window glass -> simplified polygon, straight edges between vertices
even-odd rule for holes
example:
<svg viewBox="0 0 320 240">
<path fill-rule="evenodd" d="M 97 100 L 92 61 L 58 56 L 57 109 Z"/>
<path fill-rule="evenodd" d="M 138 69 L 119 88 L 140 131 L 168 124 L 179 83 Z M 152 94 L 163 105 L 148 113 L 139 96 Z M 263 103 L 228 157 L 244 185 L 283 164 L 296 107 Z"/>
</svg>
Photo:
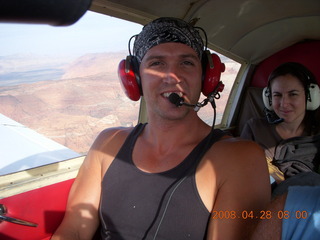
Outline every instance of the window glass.
<svg viewBox="0 0 320 240">
<path fill-rule="evenodd" d="M 118 63 L 128 55 L 128 39 L 133 35 L 141 31 L 142 26 L 129 22 L 88 11 L 77 23 L 67 27 L 55 27 L 47 25 L 15 24 L 0 24 L 1 33 L 0 72 L 0 175 L 22 170 L 82 155 L 86 153 L 99 132 L 104 129 L 115 126 L 131 126 L 137 123 L 139 108 L 139 102 L 132 102 L 126 97 L 121 88 L 117 74 Z"/>
<path fill-rule="evenodd" d="M 79 156 L 86 154 L 95 138 L 103 129 L 116 126 L 132 126 L 137 124 L 140 101 L 134 102 L 127 98 L 121 88 L 117 74 L 118 63 L 128 55 L 128 41 L 131 36 L 140 32 L 143 26 L 89 11 L 76 23 L 67 27 L 55 27 L 47 25 L 17 24 L 0 24 L 1 33 L 0 74 L 0 175 L 23 170 Z M 217 109 L 216 124 L 220 123 L 229 94 L 240 65 L 231 60 L 219 55 L 226 68 L 221 78 L 225 86 L 220 98 L 216 101 Z M 211 126 L 214 114 L 210 103 L 198 112 L 201 118 Z"/>
</svg>

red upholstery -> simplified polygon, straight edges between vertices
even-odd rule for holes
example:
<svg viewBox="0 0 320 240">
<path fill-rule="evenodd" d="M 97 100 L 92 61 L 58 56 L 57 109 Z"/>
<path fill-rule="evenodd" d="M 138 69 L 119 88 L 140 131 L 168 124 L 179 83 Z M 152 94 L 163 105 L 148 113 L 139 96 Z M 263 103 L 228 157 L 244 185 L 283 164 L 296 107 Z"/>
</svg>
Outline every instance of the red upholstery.
<svg viewBox="0 0 320 240">
<path fill-rule="evenodd" d="M 0 240 L 18 240 L 22 239 L 27 240 L 37 240 L 50 239 L 51 235 L 59 225 L 64 215 L 68 194 L 74 179 L 73 179 L 23 193 L 10 197 L 4 199 L 0 199 L 0 203 L 5 205 L 8 210 L 7 216 L 13 217 L 32 222 L 37 223 L 38 227 L 31 227 L 5 222 L 0 222 Z"/>
<path fill-rule="evenodd" d="M 283 63 L 291 61 L 298 62 L 306 66 L 309 70 L 313 72 L 320 86 L 320 68 L 319 64 L 318 59 L 320 59 L 320 41 L 307 41 L 305 42 L 296 44 L 289 47 L 271 56 L 263 61 L 257 66 L 253 75 L 252 80 L 249 87 L 245 90 L 244 100 L 241 104 L 241 109 L 239 115 L 237 119 L 236 127 L 233 133 L 235 136 L 239 136 L 242 130 L 245 123 L 251 118 L 255 118 L 264 116 L 263 109 L 264 108 L 261 96 L 263 87 L 267 86 L 268 77 L 273 70 L 278 66 Z"/>
<path fill-rule="evenodd" d="M 320 67 L 319 63 L 320 55 L 320 41 L 307 41 L 305 42 L 296 44 L 285 49 L 273 55 L 266 59 L 258 65 L 253 76 L 251 84 L 252 87 L 259 87 L 261 88 L 267 86 L 267 80 L 269 75 L 276 67 L 285 62 L 293 61 L 298 62 L 306 66 L 315 76 L 320 86 Z"/>
</svg>

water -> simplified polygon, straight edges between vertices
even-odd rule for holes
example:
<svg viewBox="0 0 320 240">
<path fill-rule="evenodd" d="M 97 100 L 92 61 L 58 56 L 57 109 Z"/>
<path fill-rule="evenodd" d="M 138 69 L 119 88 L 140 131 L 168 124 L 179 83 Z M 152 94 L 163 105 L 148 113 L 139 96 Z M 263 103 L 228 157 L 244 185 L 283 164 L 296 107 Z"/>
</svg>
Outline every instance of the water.
<svg viewBox="0 0 320 240">
<path fill-rule="evenodd" d="M 62 75 L 66 72 L 62 69 L 52 68 L 47 68 L 45 69 L 40 69 L 29 71 L 17 72 L 13 72 L 2 74 L 0 74 L 0 86 L 12 86 L 22 84 L 32 83 L 41 81 L 52 80 L 56 80 L 61 79 Z"/>
</svg>

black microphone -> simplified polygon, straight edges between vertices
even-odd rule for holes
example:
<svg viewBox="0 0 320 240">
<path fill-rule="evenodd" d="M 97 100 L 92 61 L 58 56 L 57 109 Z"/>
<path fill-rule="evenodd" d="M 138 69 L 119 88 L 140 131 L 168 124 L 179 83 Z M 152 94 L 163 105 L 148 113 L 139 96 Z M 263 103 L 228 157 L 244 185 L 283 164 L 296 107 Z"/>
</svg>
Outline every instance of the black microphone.
<svg viewBox="0 0 320 240">
<path fill-rule="evenodd" d="M 265 107 L 264 112 L 265 113 L 268 123 L 271 124 L 278 124 L 284 121 L 284 119 L 283 118 L 279 118 L 274 112 L 269 110 L 266 108 Z"/>
<path fill-rule="evenodd" d="M 183 98 L 181 98 L 178 94 L 174 93 L 171 93 L 169 96 L 169 101 L 177 106 L 182 106 Z"/>
<path fill-rule="evenodd" d="M 197 105 L 185 103 L 183 98 L 181 97 L 176 93 L 171 93 L 169 96 L 169 101 L 173 104 L 174 104 L 178 107 L 184 105 L 190 107 L 194 107 Z"/>
<path fill-rule="evenodd" d="M 283 118 L 279 118 L 274 120 L 273 121 L 269 119 L 268 120 L 269 123 L 272 124 L 278 124 L 284 121 L 284 119 Z"/>
</svg>

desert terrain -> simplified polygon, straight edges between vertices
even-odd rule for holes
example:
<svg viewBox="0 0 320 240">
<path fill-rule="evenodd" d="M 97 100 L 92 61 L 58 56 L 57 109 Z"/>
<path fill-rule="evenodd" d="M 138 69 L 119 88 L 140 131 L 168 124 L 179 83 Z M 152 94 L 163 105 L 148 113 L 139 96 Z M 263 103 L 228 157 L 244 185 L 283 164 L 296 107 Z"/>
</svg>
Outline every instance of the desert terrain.
<svg viewBox="0 0 320 240">
<path fill-rule="evenodd" d="M 30 56 L 28 65 L 24 59 L 13 58 L 9 60 L 0 59 L 0 112 L 18 122 L 81 154 L 85 154 L 100 131 L 106 128 L 117 126 L 134 126 L 137 122 L 139 107 L 139 102 L 133 102 L 126 97 L 121 88 L 117 74 L 118 63 L 126 56 L 125 51 L 113 53 L 97 53 L 87 54 L 71 61 L 67 59 L 54 59 L 50 61 Z M 217 100 L 218 119 L 223 111 L 235 76 L 239 68 L 234 62 L 226 62 L 226 72 L 221 76 L 226 88 L 221 95 L 221 99 Z M 212 110 L 209 105 L 199 111 L 208 123 L 212 123 Z"/>
</svg>

